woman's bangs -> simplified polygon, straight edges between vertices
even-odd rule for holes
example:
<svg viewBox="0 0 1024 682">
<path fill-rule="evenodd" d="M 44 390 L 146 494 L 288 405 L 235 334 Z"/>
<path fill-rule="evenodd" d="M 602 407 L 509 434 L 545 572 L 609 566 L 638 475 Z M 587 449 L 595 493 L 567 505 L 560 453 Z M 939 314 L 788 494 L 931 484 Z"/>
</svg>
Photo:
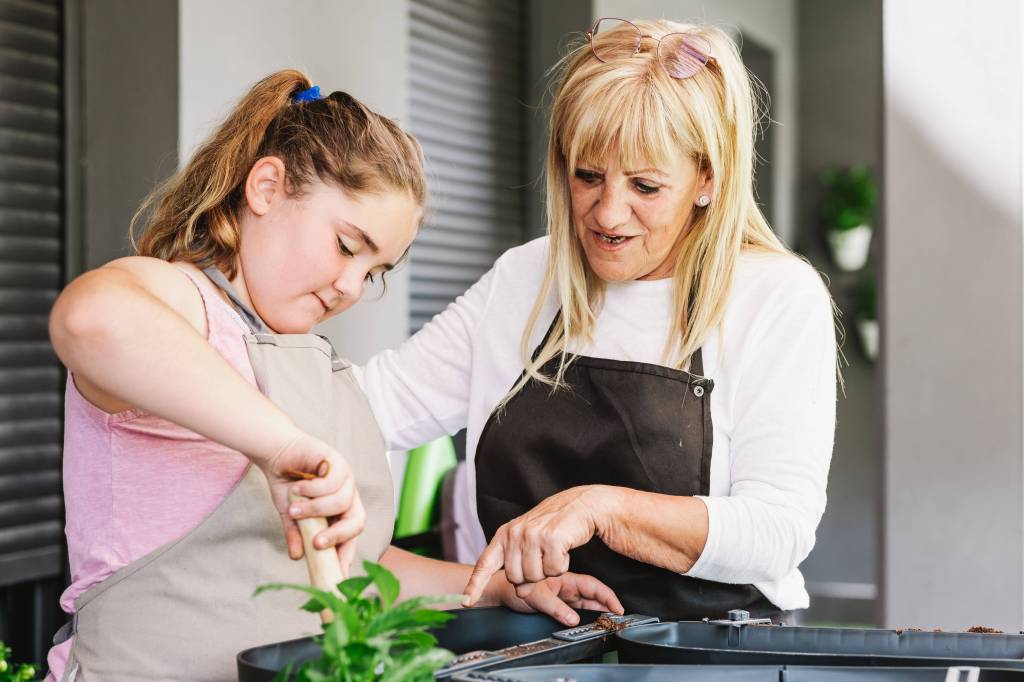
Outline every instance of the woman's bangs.
<svg viewBox="0 0 1024 682">
<path fill-rule="evenodd" d="M 666 165 L 672 153 L 689 148 L 680 137 L 680 131 L 674 130 L 671 121 L 676 117 L 667 112 L 654 83 L 643 83 L 639 80 L 612 88 L 587 88 L 574 99 L 574 111 L 568 111 L 565 119 L 568 123 L 561 138 L 561 150 L 571 174 L 579 166 L 600 169 L 613 157 L 622 170 Z"/>
</svg>

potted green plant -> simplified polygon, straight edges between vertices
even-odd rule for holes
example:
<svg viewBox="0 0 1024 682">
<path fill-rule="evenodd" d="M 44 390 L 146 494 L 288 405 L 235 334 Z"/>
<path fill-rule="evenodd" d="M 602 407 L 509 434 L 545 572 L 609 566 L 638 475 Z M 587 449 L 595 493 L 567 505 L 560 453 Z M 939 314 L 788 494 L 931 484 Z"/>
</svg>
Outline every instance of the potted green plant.
<svg viewBox="0 0 1024 682">
<path fill-rule="evenodd" d="M 4 642 L 0 641 L 0 682 L 27 682 L 36 679 L 36 670 L 35 666 L 27 664 L 15 664 L 10 661 L 11 649 L 4 644 Z"/>
<path fill-rule="evenodd" d="M 274 583 L 258 587 L 256 594 L 269 590 L 291 589 L 307 593 L 311 598 L 301 608 L 314 613 L 330 611 L 333 616 L 316 639 L 323 653 L 319 659 L 305 663 L 295 671 L 290 664 L 275 678 L 279 682 L 426 682 L 433 679 L 433 672 L 442 667 L 455 656 L 452 652 L 436 647 L 437 639 L 426 630 L 454 618 L 452 614 L 424 607 L 434 604 L 459 602 L 461 594 L 413 598 L 396 604 L 400 589 L 399 581 L 390 571 L 373 562 L 364 562 L 365 576 L 353 577 L 338 583 L 336 593 L 307 585 Z M 376 587 L 376 594 L 363 594 L 371 586 Z"/>
<path fill-rule="evenodd" d="M 829 169 L 821 173 L 821 182 L 825 191 L 822 207 L 822 212 L 827 238 L 835 264 L 843 271 L 856 271 L 863 267 L 867 260 L 871 241 L 873 220 L 877 197 L 877 190 L 870 170 L 862 165 L 847 168 Z"/>
<path fill-rule="evenodd" d="M 856 292 L 856 325 L 860 344 L 866 358 L 872 362 L 877 360 L 879 348 L 879 326 L 877 312 L 877 290 L 874 276 L 869 274 L 861 283 Z"/>
</svg>

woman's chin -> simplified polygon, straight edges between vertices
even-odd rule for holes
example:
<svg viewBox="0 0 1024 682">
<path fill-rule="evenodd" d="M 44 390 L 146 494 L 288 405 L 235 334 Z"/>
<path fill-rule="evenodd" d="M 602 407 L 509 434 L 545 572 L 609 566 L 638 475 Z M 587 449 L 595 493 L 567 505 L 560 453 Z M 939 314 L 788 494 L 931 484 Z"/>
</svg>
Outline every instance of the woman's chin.
<svg viewBox="0 0 1024 682">
<path fill-rule="evenodd" d="M 587 253 L 588 263 L 591 270 L 598 278 L 607 283 L 618 283 L 627 282 L 637 278 L 634 272 L 634 268 L 631 268 L 628 263 L 621 263 L 605 258 L 593 258 Z"/>
</svg>

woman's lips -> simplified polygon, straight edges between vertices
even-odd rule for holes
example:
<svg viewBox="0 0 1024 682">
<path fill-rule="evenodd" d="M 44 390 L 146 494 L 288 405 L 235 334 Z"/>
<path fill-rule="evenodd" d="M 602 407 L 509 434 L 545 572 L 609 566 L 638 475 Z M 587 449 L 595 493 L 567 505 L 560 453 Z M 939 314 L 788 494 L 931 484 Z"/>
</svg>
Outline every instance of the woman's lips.
<svg viewBox="0 0 1024 682">
<path fill-rule="evenodd" d="M 606 240 L 604 234 L 589 229 L 592 241 L 599 249 L 610 252 L 618 251 L 626 247 L 636 236 L 629 236 L 621 235 L 621 241 L 613 242 Z"/>
</svg>

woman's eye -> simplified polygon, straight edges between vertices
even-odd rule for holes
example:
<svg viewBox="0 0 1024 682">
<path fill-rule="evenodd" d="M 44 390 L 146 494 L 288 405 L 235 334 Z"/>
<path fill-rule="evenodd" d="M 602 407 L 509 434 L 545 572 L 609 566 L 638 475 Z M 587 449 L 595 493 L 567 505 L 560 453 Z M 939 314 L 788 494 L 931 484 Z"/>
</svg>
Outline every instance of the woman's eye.
<svg viewBox="0 0 1024 682">
<path fill-rule="evenodd" d="M 637 181 L 634 186 L 635 186 L 637 190 L 643 194 L 653 194 L 657 192 L 660 188 L 659 186 Z"/>
<path fill-rule="evenodd" d="M 600 179 L 600 175 L 596 172 L 580 169 L 575 170 L 575 177 L 585 183 L 592 184 Z"/>
<path fill-rule="evenodd" d="M 343 255 L 348 256 L 352 256 L 353 254 L 345 245 L 340 236 L 337 240 L 338 244 L 339 250 Z"/>
</svg>

